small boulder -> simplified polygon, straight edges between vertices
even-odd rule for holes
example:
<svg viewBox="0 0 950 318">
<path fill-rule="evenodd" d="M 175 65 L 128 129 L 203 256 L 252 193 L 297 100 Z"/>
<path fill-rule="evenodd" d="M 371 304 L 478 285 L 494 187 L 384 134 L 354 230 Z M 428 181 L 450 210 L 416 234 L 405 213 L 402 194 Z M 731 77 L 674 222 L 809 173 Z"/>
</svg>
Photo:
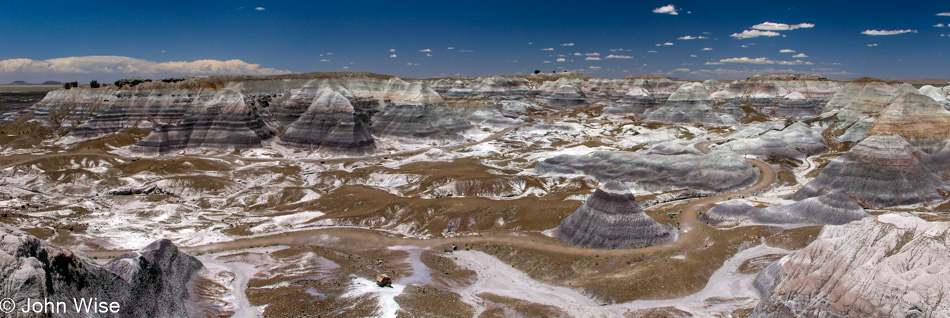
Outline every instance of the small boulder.
<svg viewBox="0 0 950 318">
<path fill-rule="evenodd" d="M 375 278 L 376 282 L 379 287 L 392 287 L 392 280 L 388 275 L 384 274 L 377 274 Z"/>
</svg>

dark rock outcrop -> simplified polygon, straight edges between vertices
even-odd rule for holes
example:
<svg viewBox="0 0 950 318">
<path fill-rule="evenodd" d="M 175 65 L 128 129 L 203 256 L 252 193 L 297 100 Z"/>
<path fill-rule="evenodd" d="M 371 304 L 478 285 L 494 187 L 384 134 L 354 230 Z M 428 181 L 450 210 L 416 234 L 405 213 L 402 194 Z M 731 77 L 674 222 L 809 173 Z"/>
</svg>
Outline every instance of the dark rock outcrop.
<svg viewBox="0 0 950 318">
<path fill-rule="evenodd" d="M 194 309 L 200 307 L 193 303 L 190 284 L 203 267 L 200 261 L 178 250 L 176 246 L 167 240 L 156 241 L 139 251 L 127 253 L 101 266 L 88 257 L 44 242 L 28 234 L 0 223 L 0 298 L 10 298 L 17 302 L 17 309 L 26 306 L 26 298 L 68 303 L 67 312 L 63 317 L 86 317 L 90 315 L 73 313 L 72 299 L 95 298 L 99 301 L 118 302 L 121 308 L 118 317 L 184 317 L 194 313 Z"/>
<path fill-rule="evenodd" d="M 631 191 L 622 183 L 614 181 L 606 183 L 594 192 L 580 208 L 563 220 L 557 230 L 557 238 L 569 244 L 591 248 L 606 249 L 633 248 L 661 244 L 675 240 L 677 232 L 675 228 L 662 225 L 644 213 Z"/>
</svg>

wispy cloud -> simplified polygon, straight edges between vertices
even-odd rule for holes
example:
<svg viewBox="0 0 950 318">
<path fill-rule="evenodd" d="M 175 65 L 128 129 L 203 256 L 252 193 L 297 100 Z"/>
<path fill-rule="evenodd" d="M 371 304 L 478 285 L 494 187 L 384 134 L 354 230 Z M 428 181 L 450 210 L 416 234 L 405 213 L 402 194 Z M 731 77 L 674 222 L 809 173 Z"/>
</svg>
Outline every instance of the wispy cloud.
<svg viewBox="0 0 950 318">
<path fill-rule="evenodd" d="M 765 57 L 753 58 L 743 57 L 738 58 L 734 58 L 720 59 L 719 62 L 722 63 L 733 63 L 756 64 L 766 64 L 789 65 L 813 65 L 813 63 L 799 60 L 789 61 L 772 60 Z M 708 62 L 707 61 L 706 65 L 715 65 Z"/>
<path fill-rule="evenodd" d="M 632 56 L 622 55 L 609 55 L 604 58 L 609 59 L 630 59 L 634 58 Z"/>
<path fill-rule="evenodd" d="M 705 47 L 701 50 L 704 51 L 711 51 L 714 49 L 709 47 Z"/>
<path fill-rule="evenodd" d="M 675 44 L 671 42 L 666 42 L 661 45 L 668 46 L 672 46 Z"/>
<path fill-rule="evenodd" d="M 875 43 L 874 43 L 870 44 L 867 44 L 867 47 L 875 47 L 879 45 Z"/>
<path fill-rule="evenodd" d="M 778 52 L 783 53 L 794 53 L 797 51 L 790 49 L 782 49 Z"/>
<path fill-rule="evenodd" d="M 264 11 L 267 10 L 263 7 L 257 7 L 255 8 L 253 9 L 255 10 L 260 11 Z"/>
<path fill-rule="evenodd" d="M 678 10 L 672 3 L 668 5 L 656 8 L 652 11 L 655 13 L 663 14 L 678 15 Z"/>
<path fill-rule="evenodd" d="M 754 29 L 770 31 L 776 31 L 793 30 L 803 28 L 813 28 L 815 25 L 811 23 L 790 24 L 769 22 L 765 22 L 763 23 L 757 24 L 752 27 Z"/>
<path fill-rule="evenodd" d="M 241 60 L 235 59 L 225 61 L 208 59 L 191 61 L 181 61 L 157 62 L 123 56 L 80 56 L 49 59 L 48 60 L 14 59 L 0 60 L 0 73 L 52 73 L 75 74 L 104 73 L 126 75 L 179 74 L 188 75 L 242 74 L 251 75 L 268 75 L 289 73 L 289 71 L 270 68 L 263 68 L 258 64 L 247 63 Z"/>
<path fill-rule="evenodd" d="M 598 57 L 588 56 L 590 57 L 586 57 L 585 60 L 592 61 L 599 61 L 602 59 Z"/>
<path fill-rule="evenodd" d="M 600 56 L 600 54 L 596 52 L 592 53 L 585 53 L 586 56 Z"/>
<path fill-rule="evenodd" d="M 432 52 L 432 50 L 427 48 L 428 49 L 419 50 L 419 52 Z"/>
<path fill-rule="evenodd" d="M 748 30 L 742 31 L 744 32 L 731 34 L 730 36 L 735 38 L 742 39 L 754 38 L 763 36 L 768 37 L 773 37 L 781 35 L 780 33 L 772 31 Z"/>
<path fill-rule="evenodd" d="M 891 35 L 895 35 L 909 33 L 917 33 L 917 30 L 909 29 L 904 29 L 900 30 L 865 30 L 860 34 L 875 36 Z"/>
<path fill-rule="evenodd" d="M 563 43 L 559 45 L 565 47 L 574 46 L 574 43 Z"/>
<path fill-rule="evenodd" d="M 681 40 L 686 40 L 703 39 L 708 39 L 708 37 L 700 36 L 693 36 L 688 35 L 680 37 L 679 37 L 676 39 Z"/>
<path fill-rule="evenodd" d="M 933 25 L 933 27 L 944 27 L 946 26 L 942 23 L 938 23 L 938 24 Z"/>
<path fill-rule="evenodd" d="M 950 12 L 940 12 L 942 13 L 937 13 L 936 16 L 950 16 Z"/>
<path fill-rule="evenodd" d="M 552 51 L 555 49 L 553 48 L 543 48 L 540 50 L 545 51 Z"/>
</svg>

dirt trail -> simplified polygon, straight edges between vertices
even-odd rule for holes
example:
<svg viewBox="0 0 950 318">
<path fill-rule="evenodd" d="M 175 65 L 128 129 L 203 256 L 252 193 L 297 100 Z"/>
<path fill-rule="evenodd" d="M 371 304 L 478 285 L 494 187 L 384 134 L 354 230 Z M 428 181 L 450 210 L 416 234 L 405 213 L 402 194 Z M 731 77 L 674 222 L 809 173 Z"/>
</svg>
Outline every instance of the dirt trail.
<svg viewBox="0 0 950 318">
<path fill-rule="evenodd" d="M 568 245 L 554 239 L 533 233 L 511 232 L 494 233 L 483 236 L 475 236 L 423 239 L 390 236 L 381 231 L 360 228 L 344 227 L 318 228 L 241 238 L 233 241 L 181 248 L 190 253 L 209 253 L 250 248 L 259 246 L 276 245 L 299 246 L 323 246 L 343 243 L 373 246 L 400 246 L 437 247 L 453 244 L 457 245 L 491 243 L 572 255 L 591 256 L 610 256 L 653 255 L 684 252 L 699 247 L 714 229 L 698 219 L 699 212 L 709 208 L 713 203 L 756 192 L 769 187 L 776 179 L 776 171 L 765 162 L 753 159 L 745 159 L 761 171 L 756 184 L 741 190 L 692 200 L 685 205 L 678 216 L 681 226 L 679 239 L 670 243 L 643 248 L 606 250 L 584 248 Z M 97 258 L 114 257 L 126 251 L 86 251 L 91 256 Z M 703 153 L 709 153 L 708 145 L 717 141 L 696 143 L 695 147 Z"/>
</svg>

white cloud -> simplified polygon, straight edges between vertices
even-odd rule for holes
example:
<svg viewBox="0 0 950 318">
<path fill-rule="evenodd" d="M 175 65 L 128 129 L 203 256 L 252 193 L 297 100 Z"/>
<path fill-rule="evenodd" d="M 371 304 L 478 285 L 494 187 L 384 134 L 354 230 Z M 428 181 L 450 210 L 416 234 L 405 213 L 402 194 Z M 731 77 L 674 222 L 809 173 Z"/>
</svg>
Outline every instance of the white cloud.
<svg viewBox="0 0 950 318">
<path fill-rule="evenodd" d="M 253 10 L 261 11 L 265 11 L 266 9 L 263 7 L 257 7 Z"/>
<path fill-rule="evenodd" d="M 560 58 L 556 59 L 556 62 L 564 62 L 567 60 L 564 58 Z"/>
<path fill-rule="evenodd" d="M 867 47 L 875 47 L 879 45 L 875 43 L 874 43 L 870 44 L 867 44 Z"/>
<path fill-rule="evenodd" d="M 942 13 L 937 13 L 936 16 L 950 16 L 950 12 L 940 12 Z"/>
<path fill-rule="evenodd" d="M 593 53 L 585 53 L 586 56 L 600 56 L 600 54 L 595 52 Z"/>
<path fill-rule="evenodd" d="M 322 59 L 318 61 L 322 62 L 330 62 L 330 60 L 328 59 Z"/>
<path fill-rule="evenodd" d="M 787 61 L 771 60 L 765 57 L 754 58 L 743 57 L 739 58 L 734 58 L 720 59 L 719 62 L 722 63 L 734 63 L 757 64 L 767 64 L 790 65 L 813 65 L 813 63 L 799 60 Z M 708 65 L 714 65 L 716 64 L 705 63 Z"/>
<path fill-rule="evenodd" d="M 431 57 L 434 55 L 430 54 L 427 53 L 426 55 L 427 57 Z"/>
<path fill-rule="evenodd" d="M 471 53 L 475 51 L 471 50 L 459 50 L 458 52 L 467 53 Z"/>
<path fill-rule="evenodd" d="M 745 69 L 741 70 L 725 69 L 717 69 L 713 70 L 703 69 L 691 71 L 691 74 L 702 76 L 722 76 L 734 78 L 739 77 L 747 77 L 752 75 L 768 73 L 792 73 L 797 72 L 793 69 L 782 69 L 767 68 L 763 69 Z"/>
<path fill-rule="evenodd" d="M 933 25 L 933 27 L 944 27 L 946 26 L 942 23 L 938 23 L 938 24 Z"/>
<path fill-rule="evenodd" d="M 781 34 L 776 32 L 771 31 L 749 30 L 744 30 L 743 32 L 730 35 L 732 37 L 741 39 L 754 38 L 762 36 L 771 37 L 779 36 Z"/>
<path fill-rule="evenodd" d="M 574 43 L 563 43 L 559 45 L 562 46 L 567 47 L 570 46 L 574 46 Z"/>
<path fill-rule="evenodd" d="M 698 57 L 698 55 L 692 54 L 691 53 L 690 57 L 694 58 Z"/>
<path fill-rule="evenodd" d="M 390 49 L 389 52 L 396 52 L 396 50 L 394 49 Z"/>
<path fill-rule="evenodd" d="M 862 32 L 861 33 L 861 34 L 874 36 L 891 35 L 895 35 L 909 33 L 917 33 L 917 30 L 909 29 L 905 29 L 901 30 L 866 30 Z"/>
<path fill-rule="evenodd" d="M 238 74 L 255 75 L 269 75 L 290 73 L 289 71 L 270 68 L 261 68 L 259 64 L 252 64 L 236 59 L 224 61 L 207 59 L 191 61 L 181 61 L 157 62 L 122 56 L 82 56 L 76 57 L 55 58 L 46 60 L 14 59 L 0 60 L 0 73 L 70 73 L 75 74 L 104 73 L 128 75 L 144 75 L 148 76 L 168 74 L 193 75 Z"/>
<path fill-rule="evenodd" d="M 577 56 L 581 56 L 584 54 L 577 52 L 576 52 L 572 55 Z"/>
<path fill-rule="evenodd" d="M 395 58 L 398 56 L 396 54 L 392 54 L 388 57 Z"/>
<path fill-rule="evenodd" d="M 432 52 L 432 50 L 427 48 L 428 49 L 419 50 L 419 52 Z"/>
<path fill-rule="evenodd" d="M 675 44 L 671 42 L 666 42 L 662 44 L 665 46 L 672 46 Z"/>
<path fill-rule="evenodd" d="M 723 65 L 726 63 L 720 62 L 706 62 L 705 65 Z"/>
<path fill-rule="evenodd" d="M 545 51 L 552 51 L 555 49 L 551 48 L 543 48 L 540 50 Z"/>
<path fill-rule="evenodd" d="M 604 58 L 609 59 L 630 59 L 634 58 L 632 56 L 620 55 L 609 55 Z"/>
<path fill-rule="evenodd" d="M 774 31 L 793 30 L 801 28 L 812 28 L 816 25 L 809 23 L 805 23 L 795 24 L 789 25 L 789 24 L 769 22 L 765 22 L 763 23 L 757 24 L 752 27 L 754 29 L 770 31 Z"/>
<path fill-rule="evenodd" d="M 603 67 L 597 66 L 590 66 L 589 68 L 593 70 L 598 70 L 602 68 Z"/>
<path fill-rule="evenodd" d="M 544 61 L 541 63 L 551 63 L 551 61 Z"/>
<path fill-rule="evenodd" d="M 704 51 L 711 51 L 714 49 L 707 47 L 705 47 L 701 50 Z"/>
<path fill-rule="evenodd" d="M 456 48 L 452 47 L 447 47 L 448 50 L 453 50 Z"/>
<path fill-rule="evenodd" d="M 649 53 L 658 53 L 658 52 L 654 50 L 650 50 L 650 51 L 647 52 Z"/>
<path fill-rule="evenodd" d="M 671 4 L 657 8 L 654 9 L 653 12 L 663 14 L 678 15 L 678 10 L 674 5 Z"/>
<path fill-rule="evenodd" d="M 783 53 L 794 53 L 797 51 L 790 49 L 782 49 L 778 52 Z"/>
<path fill-rule="evenodd" d="M 679 37 L 676 39 L 681 40 L 686 40 L 703 39 L 708 39 L 708 37 L 700 36 L 693 36 L 688 35 L 680 37 Z"/>
<path fill-rule="evenodd" d="M 602 59 L 598 57 L 586 57 L 585 60 L 594 61 L 599 61 Z"/>
<path fill-rule="evenodd" d="M 805 58 L 809 57 L 807 55 L 803 53 L 798 53 L 800 54 L 793 55 L 792 58 Z"/>
</svg>

